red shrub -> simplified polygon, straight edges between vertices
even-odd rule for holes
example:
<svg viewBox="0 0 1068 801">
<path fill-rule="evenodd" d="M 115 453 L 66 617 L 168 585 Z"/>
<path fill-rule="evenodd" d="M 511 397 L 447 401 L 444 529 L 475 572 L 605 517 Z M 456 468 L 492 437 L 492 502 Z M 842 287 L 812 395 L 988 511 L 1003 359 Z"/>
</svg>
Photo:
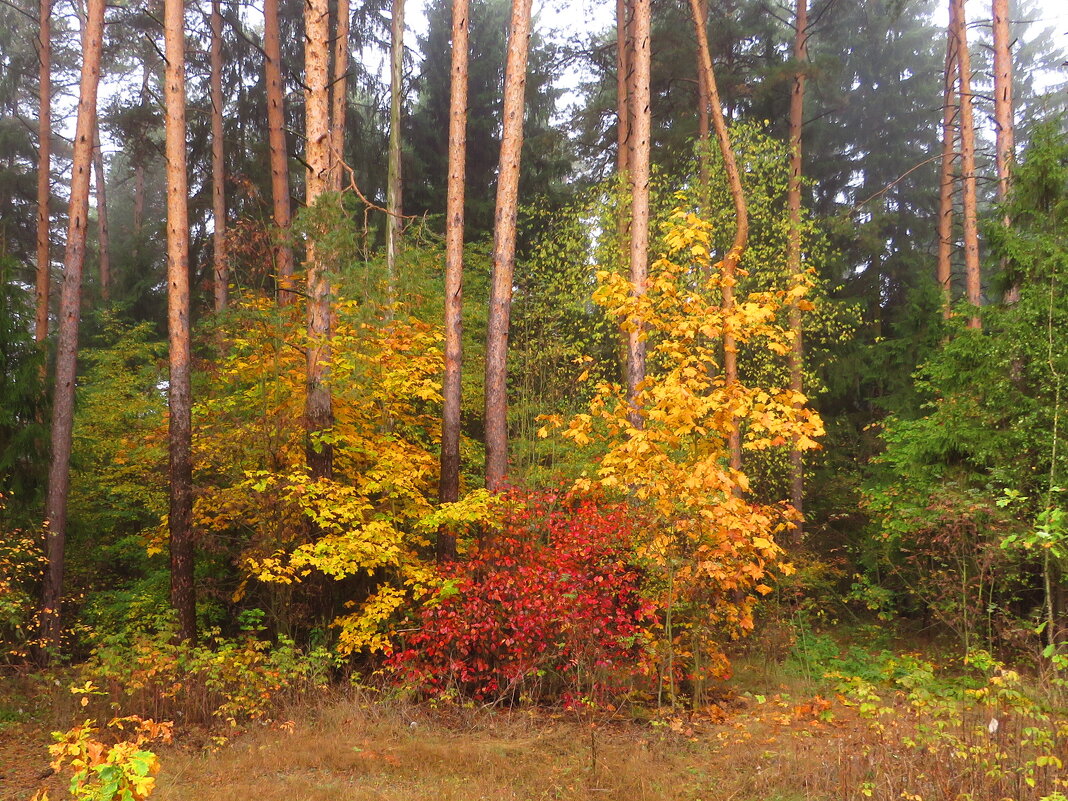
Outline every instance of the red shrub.
<svg viewBox="0 0 1068 801">
<path fill-rule="evenodd" d="M 596 702 L 645 669 L 653 607 L 640 597 L 640 575 L 628 562 L 628 546 L 637 517 L 625 504 L 602 504 L 588 498 L 564 498 L 544 493 L 516 493 L 499 529 L 473 550 L 467 560 L 440 568 L 447 589 L 420 611 L 419 628 L 388 661 L 400 679 L 430 693 L 454 692 L 482 701 L 513 701 L 558 695 L 567 702 Z"/>
</svg>

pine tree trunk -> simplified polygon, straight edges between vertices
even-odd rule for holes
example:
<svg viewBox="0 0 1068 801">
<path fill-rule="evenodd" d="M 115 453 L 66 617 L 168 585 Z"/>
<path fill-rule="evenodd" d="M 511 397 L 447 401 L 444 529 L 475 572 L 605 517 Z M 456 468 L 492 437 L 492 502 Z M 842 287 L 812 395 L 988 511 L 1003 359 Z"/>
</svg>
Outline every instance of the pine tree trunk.
<svg viewBox="0 0 1068 801">
<path fill-rule="evenodd" d="M 95 178 L 95 193 L 98 223 L 99 269 L 99 274 L 101 297 L 105 302 L 110 300 L 111 277 L 110 262 L 110 247 L 105 168 L 99 134 L 99 125 L 94 134 L 94 154 L 93 159 Z"/>
<path fill-rule="evenodd" d="M 493 260 L 487 338 L 485 396 L 486 485 L 491 492 L 501 490 L 508 471 L 507 413 L 507 357 L 516 239 L 516 226 L 523 129 L 526 74 L 531 18 L 531 0 L 513 0 L 506 64 L 503 107 L 503 124 L 496 199 Z"/>
<path fill-rule="evenodd" d="M 82 37 L 82 63 L 73 156 L 68 229 L 59 313 L 56 361 L 56 380 L 52 414 L 51 455 L 45 510 L 47 571 L 43 589 L 41 621 L 41 648 L 46 658 L 59 647 L 61 627 L 60 607 L 63 587 L 65 543 L 75 389 L 78 330 L 80 318 L 82 278 L 86 252 L 90 182 L 96 125 L 96 112 L 103 34 L 105 0 L 89 0 L 85 27 Z"/>
<path fill-rule="evenodd" d="M 38 42 L 39 68 L 39 144 L 37 186 L 36 253 L 36 297 L 35 342 L 43 342 L 48 337 L 51 270 L 50 241 L 50 190 L 51 116 L 51 0 L 41 0 L 39 9 L 40 23 Z"/>
<path fill-rule="evenodd" d="M 705 25 L 701 21 L 699 0 L 689 0 L 694 20 L 700 63 L 709 92 L 712 121 L 723 160 L 736 215 L 736 230 L 732 247 L 722 261 L 722 307 L 725 315 L 730 316 L 734 310 L 734 289 L 737 267 L 744 253 L 748 238 L 748 213 L 740 176 L 723 113 L 714 73 Z M 724 360 L 724 378 L 729 389 L 738 381 L 736 343 L 728 321 L 723 336 Z M 742 465 L 741 434 L 736 424 L 732 424 L 729 438 L 730 466 L 740 472 Z"/>
<path fill-rule="evenodd" d="M 459 453 L 462 364 L 462 301 L 464 212 L 466 161 L 466 129 L 467 119 L 469 14 L 468 0 L 452 0 L 452 40 L 450 104 L 449 153 L 446 220 L 445 315 L 445 371 L 443 387 L 443 412 L 441 470 L 438 499 L 442 502 L 455 502 L 459 496 Z M 438 561 L 452 558 L 455 554 L 455 539 L 450 531 L 440 531 L 438 539 Z"/>
<path fill-rule="evenodd" d="M 338 0 L 334 57 L 334 74 L 331 86 L 332 92 L 331 137 L 329 160 L 331 167 L 331 179 L 329 188 L 334 191 L 340 191 L 342 187 L 346 125 L 347 121 L 347 79 L 349 55 L 351 13 L 349 0 Z"/>
<path fill-rule="evenodd" d="M 224 311 L 228 303 L 228 272 L 226 250 L 226 216 L 223 111 L 222 74 L 222 18 L 219 0 L 212 0 L 210 21 L 211 29 L 210 58 L 210 90 L 212 105 L 211 127 L 212 131 L 212 187 L 214 232 L 213 241 L 214 292 L 214 308 L 216 312 Z"/>
<path fill-rule="evenodd" d="M 307 337 L 305 426 L 307 434 L 306 459 L 313 478 L 326 478 L 332 476 L 332 448 L 319 437 L 333 425 L 331 399 L 328 386 L 330 351 L 330 285 L 313 236 L 307 243 Z M 306 0 L 305 9 L 306 160 L 308 167 L 306 178 L 306 202 L 310 208 L 329 187 L 331 133 L 329 93 L 329 8 L 327 0 Z"/>
<path fill-rule="evenodd" d="M 997 197 L 1001 203 L 1007 199 L 1010 186 L 1012 166 L 1015 159 L 1012 83 L 1011 41 L 1009 27 L 1009 0 L 992 0 L 992 15 L 994 63 L 994 100 L 996 135 L 996 158 L 998 181 Z M 1013 304 L 1019 300 L 1020 288 L 1018 281 L 1014 279 L 1006 292 L 1005 303 Z M 1007 216 L 1002 220 L 1006 227 L 1011 226 L 1011 221 Z"/>
<path fill-rule="evenodd" d="M 808 27 L 808 15 L 807 0 L 797 0 L 795 27 L 794 60 L 796 65 L 791 96 L 789 120 L 790 168 L 787 202 L 790 225 L 787 246 L 787 271 L 792 276 L 800 274 L 802 269 L 801 256 L 802 249 L 801 232 L 801 190 L 803 159 L 802 136 L 806 74 Z M 799 397 L 803 391 L 803 367 L 804 351 L 802 317 L 799 302 L 793 301 L 789 309 L 789 327 L 794 339 L 788 361 L 791 389 L 795 394 L 794 408 L 799 409 L 803 403 Z M 790 450 L 790 471 L 791 503 L 800 517 L 804 511 L 804 470 L 802 453 L 794 441 Z M 793 537 L 798 542 L 803 535 L 802 517 L 793 527 Z"/>
<path fill-rule="evenodd" d="M 404 14 L 404 0 L 392 0 L 390 108 L 390 121 L 387 189 L 386 252 L 388 295 L 391 303 L 396 300 L 397 277 L 396 260 L 401 232 L 402 196 L 401 153 L 401 102 L 403 90 Z"/>
<path fill-rule="evenodd" d="M 290 242 L 291 214 L 287 148 L 285 135 L 284 94 L 282 86 L 278 0 L 264 0 L 264 33 L 265 73 L 273 216 L 276 229 L 276 238 L 272 249 L 278 289 L 278 303 L 286 306 L 296 298 L 293 290 L 294 258 Z"/>
<path fill-rule="evenodd" d="M 170 372 L 168 396 L 169 412 L 169 474 L 170 494 L 169 517 L 171 584 L 171 602 L 178 615 L 178 639 L 193 641 L 196 637 L 194 573 L 194 552 L 192 536 L 191 375 L 188 196 L 186 164 L 186 122 L 184 0 L 165 0 L 164 4 L 166 156 L 167 191 L 167 254 L 169 361 Z"/>
<path fill-rule="evenodd" d="M 947 38 L 944 80 L 944 101 L 941 131 L 942 140 L 938 231 L 937 278 L 942 297 L 943 318 L 948 320 L 952 312 L 952 263 L 953 241 L 953 198 L 955 183 L 956 136 L 959 105 L 956 91 L 957 75 L 957 59 L 956 36 L 952 18 L 956 8 L 951 2 L 951 20 Z"/>
<path fill-rule="evenodd" d="M 650 97 L 651 57 L 651 15 L 650 0 L 633 0 L 633 40 L 632 63 L 633 83 L 629 94 L 632 111 L 631 136 L 633 143 L 630 167 L 632 187 L 630 218 L 629 278 L 634 296 L 643 296 L 646 291 L 648 263 L 650 155 L 651 120 Z M 639 429 L 643 422 L 639 407 L 638 395 L 646 373 L 646 347 L 640 326 L 627 333 L 627 368 L 626 373 L 631 425 Z"/>
<path fill-rule="evenodd" d="M 981 328 L 981 322 L 978 312 L 981 302 L 981 281 L 978 234 L 977 188 L 973 102 L 971 83 L 970 53 L 967 45 L 965 6 L 964 0 L 953 0 L 953 11 L 951 19 L 955 32 L 958 60 L 961 125 L 962 180 L 963 188 L 963 221 L 966 295 L 967 301 L 975 310 L 969 319 L 969 328 Z"/>
</svg>

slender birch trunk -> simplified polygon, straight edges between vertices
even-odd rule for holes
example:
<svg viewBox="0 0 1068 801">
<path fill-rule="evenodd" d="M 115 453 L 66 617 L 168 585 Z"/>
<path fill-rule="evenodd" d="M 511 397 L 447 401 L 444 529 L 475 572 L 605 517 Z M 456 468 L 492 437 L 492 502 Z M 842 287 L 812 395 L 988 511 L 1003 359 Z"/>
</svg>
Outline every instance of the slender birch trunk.
<svg viewBox="0 0 1068 801">
<path fill-rule="evenodd" d="M 646 291 L 648 264 L 650 155 L 651 120 L 650 97 L 651 54 L 651 15 L 650 0 L 633 0 L 633 40 L 632 63 L 633 83 L 629 95 L 632 112 L 631 137 L 633 144 L 630 167 L 632 187 L 630 218 L 629 278 L 634 296 L 643 296 Z M 643 423 L 637 398 L 646 373 L 646 347 L 641 326 L 636 324 L 627 337 L 627 369 L 626 373 L 631 425 L 639 429 Z"/>
<path fill-rule="evenodd" d="M 285 133 L 284 96 L 281 72 L 281 63 L 278 0 L 264 0 L 264 40 L 269 152 L 270 160 L 273 217 L 276 228 L 274 244 L 272 248 L 278 291 L 278 301 L 281 306 L 293 302 L 296 296 L 293 290 L 294 258 L 290 242 L 291 214 L 288 163 Z"/>
<path fill-rule="evenodd" d="M 186 121 L 184 0 L 164 0 L 166 161 L 167 187 L 167 252 L 169 363 L 169 468 L 170 502 L 168 519 L 170 539 L 171 603 L 178 615 L 178 635 L 181 640 L 196 640 L 196 628 L 194 576 L 194 551 L 192 535 L 191 370 L 190 329 L 188 184 L 186 165 Z"/>
<path fill-rule="evenodd" d="M 503 125 L 496 199 L 493 260 L 487 338 L 485 394 L 486 486 L 491 491 L 500 491 L 508 471 L 507 410 L 507 356 L 515 254 L 518 189 L 523 138 L 524 99 L 531 18 L 531 0 L 513 0 L 506 64 L 503 105 Z"/>
<path fill-rule="evenodd" d="M 455 502 L 459 496 L 459 452 L 462 363 L 462 310 L 463 254 L 468 74 L 469 0 L 453 0 L 448 181 L 447 187 L 445 277 L 445 372 L 443 386 L 443 409 L 441 471 L 439 497 L 440 502 Z M 455 539 L 451 532 L 444 530 L 439 532 L 437 551 L 439 561 L 452 558 L 455 554 Z"/>
<path fill-rule="evenodd" d="M 975 144 L 973 98 L 971 87 L 971 64 L 966 31 L 965 0 L 953 0 L 954 11 L 951 17 L 956 33 L 959 78 L 963 199 L 963 221 L 966 297 L 968 302 L 974 309 L 969 321 L 969 328 L 981 328 L 981 320 L 978 313 L 981 302 L 981 279 L 978 234 L 977 183 L 975 160 Z"/>
<path fill-rule="evenodd" d="M 306 460 L 313 478 L 323 478 L 332 476 L 332 448 L 319 437 L 333 425 L 331 398 L 328 386 L 330 351 L 330 284 L 313 236 L 307 243 L 307 335 L 305 424 L 307 433 Z M 306 161 L 308 166 L 306 178 L 306 203 L 311 207 L 329 187 L 331 136 L 329 90 L 329 8 L 327 0 L 305 0 Z"/>
<path fill-rule="evenodd" d="M 89 0 L 82 40 L 82 63 L 72 168 L 69 220 L 59 312 L 56 363 L 56 380 L 52 414 L 51 441 L 51 458 L 45 507 L 47 571 L 42 594 L 41 631 L 41 649 L 46 658 L 60 646 L 61 621 L 60 610 L 63 588 L 65 545 L 73 423 L 78 331 L 80 316 L 82 279 L 86 252 L 90 182 L 96 125 L 96 110 L 103 36 L 105 0 Z"/>
<path fill-rule="evenodd" d="M 222 76 L 222 20 L 220 0 L 212 0 L 210 22 L 211 32 L 210 55 L 210 92 L 212 104 L 212 187 L 214 232 L 213 241 L 214 307 L 216 312 L 224 311 L 228 303 L 228 271 L 226 249 L 226 212 Z"/>
<path fill-rule="evenodd" d="M 617 173 L 626 174 L 629 169 L 630 120 L 629 101 L 629 76 L 631 68 L 631 54 L 632 42 L 628 34 L 628 0 L 616 0 L 617 68 Z"/>
<path fill-rule="evenodd" d="M 403 72 L 404 0 L 392 0 L 391 50 L 390 117 L 387 193 L 386 250 L 388 294 L 391 303 L 396 300 L 397 278 L 396 261 L 402 227 L 401 109 Z"/>
<path fill-rule="evenodd" d="M 705 26 L 701 22 L 699 0 L 690 0 L 690 7 L 694 18 L 699 57 L 709 93 L 712 122 L 722 156 L 736 215 L 736 230 L 732 247 L 722 261 L 722 307 L 728 317 L 735 311 L 734 292 L 737 267 L 744 253 L 748 238 L 748 213 L 740 176 L 723 113 L 713 68 Z M 728 387 L 735 385 L 738 379 L 736 342 L 728 319 L 723 336 L 724 360 L 724 377 Z M 740 471 L 742 467 L 741 433 L 736 424 L 732 424 L 729 439 L 730 465 L 732 469 Z"/>
<path fill-rule="evenodd" d="M 942 144 L 940 171 L 939 219 L 938 226 L 937 279 L 942 297 L 943 318 L 948 320 L 952 313 L 952 264 L 953 240 L 953 196 L 956 181 L 954 163 L 956 156 L 957 125 L 959 112 L 959 100 L 956 89 L 957 79 L 957 41 L 953 18 L 957 6 L 950 0 L 950 23 L 947 37 L 944 79 L 944 102 L 941 128 Z"/>
<path fill-rule="evenodd" d="M 51 24 L 52 0 L 41 0 L 39 9 L 40 21 L 38 40 L 39 72 L 39 144 L 37 186 L 36 253 L 36 298 L 35 341 L 39 343 L 47 339 L 49 324 L 49 308 L 51 273 L 50 234 L 51 120 Z"/>
<path fill-rule="evenodd" d="M 796 11 L 794 52 L 795 70 L 791 95 L 789 121 L 790 159 L 790 174 L 788 186 L 787 203 L 790 224 L 787 247 L 787 270 L 791 276 L 799 275 L 802 269 L 801 212 L 801 191 L 803 160 L 802 137 L 806 75 L 808 27 L 808 13 L 807 0 L 797 0 Z M 790 330 L 794 338 L 788 360 L 791 390 L 795 393 L 794 409 L 802 407 L 804 350 L 802 317 L 799 302 L 795 300 L 791 303 L 788 314 Z M 791 502 L 800 517 L 804 515 L 804 469 L 802 453 L 794 441 L 790 450 L 790 472 Z M 793 526 L 793 536 L 798 542 L 803 535 L 803 516 Z"/>
<path fill-rule="evenodd" d="M 140 241 L 143 227 L 145 200 L 145 175 L 144 152 L 140 148 L 137 153 L 134 168 L 134 183 L 133 216 L 132 222 L 134 235 L 132 251 L 134 263 L 138 261 L 140 250 Z M 149 102 L 149 89 L 150 71 L 148 65 L 149 54 L 145 51 L 142 62 L 142 80 L 139 98 L 140 105 L 143 109 Z"/>
</svg>

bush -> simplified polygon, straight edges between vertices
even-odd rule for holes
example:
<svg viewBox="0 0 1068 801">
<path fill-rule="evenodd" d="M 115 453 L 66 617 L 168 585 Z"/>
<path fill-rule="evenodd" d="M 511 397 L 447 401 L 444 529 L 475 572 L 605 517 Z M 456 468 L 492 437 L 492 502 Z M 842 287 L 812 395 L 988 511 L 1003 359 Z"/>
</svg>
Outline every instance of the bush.
<svg viewBox="0 0 1068 801">
<path fill-rule="evenodd" d="M 455 694 L 481 701 L 514 703 L 523 700 L 558 698 L 569 704 L 602 702 L 646 669 L 654 609 L 640 594 L 641 577 L 628 561 L 628 544 L 639 521 L 627 504 L 602 504 L 591 498 L 561 498 L 549 493 L 512 493 L 499 530 L 485 536 L 465 561 L 441 567 L 441 590 L 420 609 L 415 630 L 386 663 L 400 681 L 431 695 Z"/>
<path fill-rule="evenodd" d="M 172 629 L 163 629 L 158 635 L 139 638 L 131 645 L 120 640 L 100 646 L 83 669 L 90 680 L 102 682 L 117 707 L 134 713 L 178 720 L 185 724 L 224 721 L 234 726 L 241 720 L 268 720 L 283 702 L 290 701 L 301 692 L 326 686 L 335 663 L 333 655 L 325 648 L 299 649 L 292 640 L 280 635 L 275 643 L 260 637 L 256 625 L 249 625 L 243 637 L 223 638 L 217 630 L 209 631 L 201 644 L 176 643 Z"/>
</svg>

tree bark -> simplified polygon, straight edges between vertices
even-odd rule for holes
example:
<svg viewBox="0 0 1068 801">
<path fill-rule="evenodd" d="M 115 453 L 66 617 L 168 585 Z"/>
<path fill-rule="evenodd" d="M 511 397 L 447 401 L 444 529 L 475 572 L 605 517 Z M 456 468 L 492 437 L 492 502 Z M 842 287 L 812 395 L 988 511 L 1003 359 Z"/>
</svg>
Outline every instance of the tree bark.
<svg viewBox="0 0 1068 801">
<path fill-rule="evenodd" d="M 111 277 L 110 262 L 110 248 L 105 168 L 99 134 L 99 125 L 94 134 L 94 154 L 93 159 L 95 178 L 95 193 L 98 223 L 99 269 L 99 274 L 101 297 L 105 302 L 110 300 Z"/>
<path fill-rule="evenodd" d="M 167 256 L 169 363 L 170 372 L 168 396 L 169 414 L 169 474 L 170 494 L 169 517 L 171 584 L 171 602 L 178 615 L 178 639 L 193 641 L 196 637 L 194 573 L 194 552 L 192 532 L 191 375 L 189 261 L 188 186 L 186 167 L 186 122 L 184 0 L 164 0 L 166 161 L 167 187 Z"/>
<path fill-rule="evenodd" d="M 944 102 L 941 128 L 942 144 L 940 171 L 940 186 L 938 230 L 937 279 L 942 297 L 943 318 L 949 320 L 952 312 L 952 293 L 953 211 L 953 198 L 955 183 L 954 161 L 956 157 L 957 118 L 959 113 L 959 100 L 956 92 L 958 55 L 955 28 L 953 17 L 956 11 L 955 4 L 950 3 L 950 22 L 947 38 L 944 78 Z"/>
<path fill-rule="evenodd" d="M 290 243 L 291 214 L 287 151 L 285 134 L 284 103 L 284 94 L 282 86 L 278 0 L 264 0 L 264 33 L 265 73 L 273 216 L 277 231 L 272 249 L 278 289 L 278 303 L 286 306 L 296 298 L 293 288 L 294 262 L 293 252 Z"/>
<path fill-rule="evenodd" d="M 60 608 L 63 588 L 65 543 L 76 373 L 78 329 L 80 320 L 81 288 L 86 249 L 90 182 L 96 125 L 96 110 L 103 36 L 105 0 L 89 0 L 85 26 L 82 37 L 82 63 L 72 169 L 69 220 L 59 314 L 56 362 L 56 380 L 52 414 L 51 441 L 52 456 L 49 473 L 45 510 L 47 572 L 43 588 L 41 622 L 41 648 L 45 658 L 59 647 L 61 627 Z"/>
<path fill-rule="evenodd" d="M 485 388 L 486 487 L 493 492 L 501 490 L 508 471 L 507 410 L 507 357 L 516 239 L 516 226 L 523 131 L 526 74 L 531 18 L 531 0 L 513 0 L 506 63 L 503 106 L 503 125 L 496 199 L 493 260 L 487 338 Z"/>
<path fill-rule="evenodd" d="M 50 190 L 51 116 L 51 24 L 52 0 L 41 0 L 39 9 L 40 23 L 38 42 L 39 72 L 39 144 L 37 186 L 36 256 L 36 298 L 35 341 L 39 343 L 47 339 L 49 324 L 49 308 L 51 273 L 50 238 Z"/>
<path fill-rule="evenodd" d="M 706 30 L 701 21 L 699 0 L 690 0 L 690 6 L 694 18 L 700 65 L 705 75 L 705 82 L 709 92 L 712 122 L 722 156 L 736 215 L 736 230 L 732 247 L 722 261 L 722 307 L 728 318 L 734 311 L 734 288 L 737 267 L 744 253 L 748 238 L 748 213 L 739 172 L 724 118 L 713 68 Z M 724 360 L 724 377 L 728 387 L 737 383 L 737 353 L 735 340 L 728 320 L 723 336 Z M 741 434 L 736 424 L 732 424 L 729 439 L 730 467 L 740 472 L 742 466 Z"/>
<path fill-rule="evenodd" d="M 402 192 L 401 157 L 401 108 L 403 73 L 404 0 L 392 0 L 390 108 L 390 120 L 387 189 L 386 256 L 388 295 L 390 303 L 395 302 L 397 285 L 396 259 L 401 234 Z"/>
<path fill-rule="evenodd" d="M 347 119 L 347 79 L 350 37 L 350 7 L 349 0 L 338 0 L 334 57 L 334 75 L 331 83 L 332 95 L 331 134 L 329 160 L 331 167 L 330 189 L 340 192 L 342 185 L 346 125 Z"/>
<path fill-rule="evenodd" d="M 981 281 L 978 235 L 977 186 L 975 159 L 975 140 L 970 58 L 966 31 L 965 0 L 953 0 L 953 11 L 951 18 L 956 34 L 956 38 L 960 101 L 963 202 L 963 221 L 966 299 L 975 308 L 969 320 L 969 328 L 981 328 L 981 320 L 978 313 L 981 302 Z"/>
<path fill-rule="evenodd" d="M 699 175 L 703 192 L 708 194 L 710 181 L 709 149 L 710 141 L 710 120 L 709 116 L 710 98 L 705 73 L 701 66 L 700 57 L 697 61 L 698 134 L 699 151 Z M 702 27 L 707 24 L 707 0 L 699 0 L 699 13 Z"/>
<path fill-rule="evenodd" d="M 440 502 L 455 502 L 459 496 L 459 455 L 462 361 L 462 307 L 464 207 L 466 164 L 466 127 L 467 119 L 469 12 L 468 0 L 453 0 L 448 182 L 447 187 L 445 277 L 445 372 L 443 386 L 443 411 L 441 469 L 439 496 Z M 437 546 L 439 562 L 455 556 L 455 539 L 451 532 L 443 530 L 439 534 Z"/>
<path fill-rule="evenodd" d="M 319 437 L 333 425 L 331 398 L 328 386 L 330 351 L 330 285 L 313 236 L 307 243 L 307 335 L 305 423 L 307 435 L 306 458 L 312 478 L 326 478 L 332 476 L 332 448 Z M 308 166 L 306 177 L 306 202 L 310 208 L 329 187 L 331 134 L 329 92 L 329 9 L 327 0 L 305 0 L 306 162 Z"/>
<path fill-rule="evenodd" d="M 1011 181 L 1011 172 L 1015 158 L 1012 83 L 1011 41 L 1009 27 L 1009 0 L 992 0 L 992 16 L 994 63 L 994 100 L 996 135 L 996 160 L 998 180 L 997 197 L 1001 203 L 1007 199 Z M 1018 281 L 1014 279 L 1007 290 L 1005 297 L 1006 303 L 1013 304 L 1019 300 L 1020 288 Z M 1011 221 L 1007 216 L 1002 220 L 1006 227 L 1011 226 Z"/>
<path fill-rule="evenodd" d="M 632 63 L 633 83 L 629 94 L 632 113 L 631 138 L 633 142 L 630 167 L 632 190 L 630 216 L 629 278 L 633 296 L 643 296 L 646 291 L 648 263 L 650 154 L 651 119 L 650 96 L 651 52 L 651 15 L 650 0 L 633 0 L 633 40 Z M 643 331 L 639 321 L 632 321 L 633 329 L 627 332 L 627 386 L 631 425 L 640 429 L 643 421 L 639 408 L 638 395 L 646 374 L 646 348 Z"/>
<path fill-rule="evenodd" d="M 214 308 L 216 312 L 224 311 L 228 303 L 228 273 L 226 249 L 226 215 L 222 76 L 222 20 L 220 0 L 212 0 L 210 21 L 211 31 L 210 56 L 210 92 L 212 104 L 212 188 L 214 233 L 213 242 L 214 292 Z"/>
<path fill-rule="evenodd" d="M 802 136 L 806 74 L 808 27 L 808 15 L 807 0 L 797 0 L 796 11 L 794 53 L 795 67 L 789 113 L 790 170 L 787 199 L 790 226 L 787 245 L 787 270 L 791 276 L 799 275 L 802 269 L 801 258 L 802 247 L 801 234 L 801 190 L 803 159 Z M 788 359 L 791 390 L 798 395 L 803 392 L 803 365 L 804 353 L 802 317 L 799 302 L 795 300 L 791 303 L 788 314 L 790 330 L 793 336 L 792 346 Z M 804 514 L 804 469 L 802 453 L 794 440 L 790 450 L 790 472 L 791 502 L 800 517 Z M 803 535 L 803 518 L 799 517 L 793 528 L 793 538 L 798 542 Z M 803 402 L 795 398 L 794 407 L 799 410 Z"/>
</svg>

